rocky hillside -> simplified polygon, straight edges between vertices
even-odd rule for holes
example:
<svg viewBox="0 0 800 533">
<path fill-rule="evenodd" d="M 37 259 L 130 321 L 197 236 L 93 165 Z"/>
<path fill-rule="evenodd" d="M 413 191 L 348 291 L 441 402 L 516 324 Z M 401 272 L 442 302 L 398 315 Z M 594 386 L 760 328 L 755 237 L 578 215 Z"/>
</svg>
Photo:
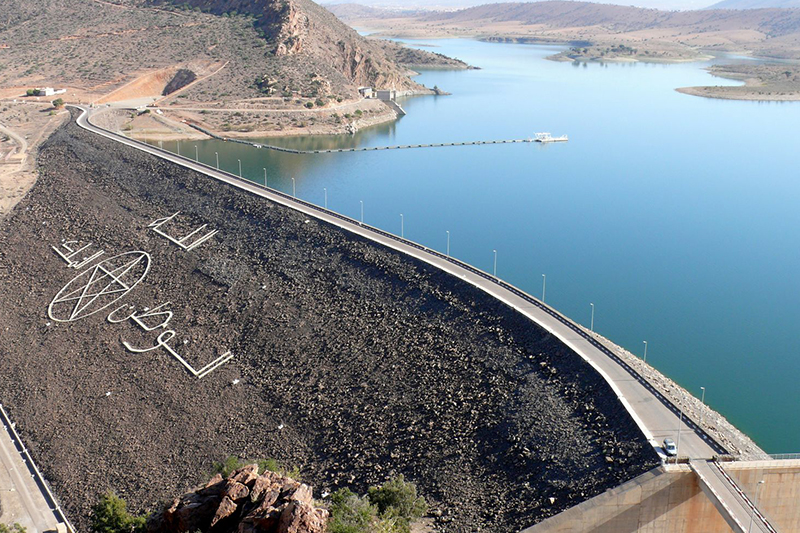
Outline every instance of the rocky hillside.
<svg viewBox="0 0 800 533">
<path fill-rule="evenodd" d="M 194 103 L 229 101 L 269 96 L 292 98 L 347 98 L 357 95 L 356 88 L 361 85 L 407 89 L 419 88 L 375 41 L 364 39 L 326 10 L 309 0 L 192 0 L 172 3 L 166 0 L 44 0 L 37 2 L 4 0 L 0 28 L 0 96 L 16 97 L 28 86 L 68 87 L 66 101 L 94 101 L 126 85 L 125 99 L 162 93 L 177 72 L 190 72 L 197 80 L 180 96 Z"/>
<path fill-rule="evenodd" d="M 395 63 L 386 56 L 381 47 L 360 36 L 340 21 L 330 12 L 310 0 L 153 0 L 154 5 L 171 4 L 188 5 L 195 9 L 219 15 L 242 14 L 253 18 L 253 26 L 268 44 L 268 51 L 275 59 L 275 66 L 264 75 L 279 84 L 281 70 L 304 69 L 312 68 L 308 74 L 316 73 L 321 92 L 327 91 L 337 83 L 383 87 L 412 88 L 417 87 Z"/>
<path fill-rule="evenodd" d="M 557 0 L 539 2 L 490 4 L 452 12 L 439 12 L 426 15 L 423 20 L 431 22 L 456 22 L 463 23 L 471 21 L 496 22 L 516 22 L 526 25 L 543 24 L 552 27 L 585 27 L 598 26 L 614 32 L 629 32 L 673 28 L 689 28 L 696 32 L 705 32 L 731 30 L 750 30 L 762 32 L 774 37 L 800 31 L 800 10 L 767 9 L 745 12 L 726 10 L 682 11 L 664 11 L 628 6 Z"/>
<path fill-rule="evenodd" d="M 267 471 L 259 475 L 258 464 L 249 464 L 225 477 L 218 473 L 206 484 L 170 502 L 162 510 L 151 515 L 147 524 L 147 533 L 179 533 L 201 531 L 252 533 L 325 533 L 328 516 L 327 509 L 315 507 L 311 487 L 274 472 Z"/>
<path fill-rule="evenodd" d="M 709 7 L 709 9 L 735 9 L 739 10 L 750 9 L 773 8 L 800 8 L 800 1 L 796 0 L 724 0 Z"/>
<path fill-rule="evenodd" d="M 372 28 L 384 35 L 418 38 L 468 36 L 490 41 L 543 42 L 571 43 L 578 47 L 596 46 L 606 59 L 620 57 L 626 60 L 633 58 L 660 61 L 695 59 L 710 51 L 732 52 L 783 58 L 800 58 L 800 9 L 767 8 L 746 10 L 718 9 L 687 11 L 667 11 L 629 6 L 574 1 L 549 0 L 545 1 L 488 4 L 460 10 L 410 14 L 399 13 L 392 19 L 359 14 L 358 10 L 345 6 L 330 6 L 335 13 L 342 9 L 348 23 Z M 611 48 L 625 45 L 625 54 L 615 53 Z M 581 59 L 592 59 L 592 53 L 583 55 Z M 631 48 L 639 52 L 628 53 Z"/>
</svg>

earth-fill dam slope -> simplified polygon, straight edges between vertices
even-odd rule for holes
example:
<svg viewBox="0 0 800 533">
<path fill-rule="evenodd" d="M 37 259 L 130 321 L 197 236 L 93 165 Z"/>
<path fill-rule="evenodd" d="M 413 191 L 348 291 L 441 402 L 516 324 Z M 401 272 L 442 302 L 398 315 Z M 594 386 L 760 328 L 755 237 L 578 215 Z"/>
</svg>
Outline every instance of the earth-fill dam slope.
<svg viewBox="0 0 800 533">
<path fill-rule="evenodd" d="M 358 491 L 400 472 L 415 482 L 440 515 L 435 524 L 443 531 L 516 531 L 655 467 L 659 460 L 608 386 L 582 359 L 535 324 L 471 286 L 432 267 L 192 171 L 86 132 L 70 121 L 45 142 L 38 157 L 40 176 L 30 193 L 0 225 L 0 396 L 71 517 L 83 531 L 98 493 L 113 488 L 137 511 L 153 510 L 160 500 L 205 480 L 212 462 L 233 454 L 248 458 L 271 457 L 302 468 L 302 478 L 321 492 L 347 485 Z M 105 253 L 87 266 L 72 268 L 50 247 L 74 249 L 92 243 L 75 261 L 102 249 Z M 105 260 L 106 271 L 123 265 L 117 254 L 143 251 L 150 260 L 109 277 L 94 266 Z M 197 370 L 230 349 L 234 357 L 200 380 L 190 374 L 175 357 L 176 353 Z M 187 252 L 161 234 L 181 237 L 206 224 L 196 236 L 218 231 L 198 247 Z M 169 302 L 170 315 L 145 317 L 145 310 Z M 128 318 L 131 308 L 115 309 L 130 304 L 152 331 Z M 181 212 L 154 232 L 150 223 Z"/>
</svg>

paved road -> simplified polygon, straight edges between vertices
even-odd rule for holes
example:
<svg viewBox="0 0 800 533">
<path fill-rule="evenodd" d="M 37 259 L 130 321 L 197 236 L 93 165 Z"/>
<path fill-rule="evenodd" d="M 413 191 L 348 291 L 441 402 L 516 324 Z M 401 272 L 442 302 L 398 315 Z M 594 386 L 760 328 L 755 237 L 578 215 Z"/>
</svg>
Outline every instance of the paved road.
<svg viewBox="0 0 800 533">
<path fill-rule="evenodd" d="M 622 361 L 567 318 L 526 293 L 478 269 L 412 242 L 400 238 L 382 230 L 364 225 L 346 217 L 230 174 L 91 125 L 88 120 L 88 110 L 84 109 L 85 113 L 77 120 L 80 126 L 97 134 L 205 174 L 214 178 L 332 224 L 435 266 L 483 290 L 514 308 L 550 332 L 575 351 L 597 370 L 608 383 L 652 445 L 661 453 L 660 444 L 664 437 L 680 440 L 679 455 L 694 458 L 707 458 L 726 451 L 696 426 L 687 427 L 684 418 L 679 439 L 679 410 Z"/>
<path fill-rule="evenodd" d="M 759 511 L 754 512 L 754 505 L 737 485 L 734 480 L 725 473 L 719 465 L 711 461 L 695 460 L 690 462 L 691 469 L 699 476 L 701 487 L 736 533 L 777 533 L 774 529 Z"/>
<path fill-rule="evenodd" d="M 26 139 L 16 133 L 12 130 L 7 128 L 0 123 L 0 133 L 6 135 L 12 139 L 19 147 L 18 152 L 20 160 L 23 162 L 27 154 L 28 146 Z"/>
<path fill-rule="evenodd" d="M 27 528 L 28 533 L 42 533 L 46 531 L 55 531 L 57 520 L 35 480 L 34 480 L 11 435 L 11 429 L 4 425 L 0 416 L 0 475 L 0 522 L 12 524 L 16 522 Z"/>
</svg>

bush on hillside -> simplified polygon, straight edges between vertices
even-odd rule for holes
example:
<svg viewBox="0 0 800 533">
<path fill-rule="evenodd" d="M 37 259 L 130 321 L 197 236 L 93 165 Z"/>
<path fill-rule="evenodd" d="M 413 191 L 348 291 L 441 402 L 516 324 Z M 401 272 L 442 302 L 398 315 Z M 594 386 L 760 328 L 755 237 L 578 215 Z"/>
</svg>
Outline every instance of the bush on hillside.
<svg viewBox="0 0 800 533">
<path fill-rule="evenodd" d="M 142 516 L 135 516 L 128 513 L 126 501 L 109 490 L 108 492 L 100 496 L 98 503 L 93 506 L 91 520 L 91 531 L 94 533 L 143 533 L 145 530 L 146 518 Z"/>
<path fill-rule="evenodd" d="M 361 497 L 346 488 L 339 490 L 331 495 L 330 518 L 329 529 L 330 533 L 409 533 L 411 523 L 421 518 L 427 511 L 427 504 L 423 497 L 418 497 L 415 485 L 405 481 L 402 474 L 379 487 L 371 487 L 366 495 Z"/>
</svg>

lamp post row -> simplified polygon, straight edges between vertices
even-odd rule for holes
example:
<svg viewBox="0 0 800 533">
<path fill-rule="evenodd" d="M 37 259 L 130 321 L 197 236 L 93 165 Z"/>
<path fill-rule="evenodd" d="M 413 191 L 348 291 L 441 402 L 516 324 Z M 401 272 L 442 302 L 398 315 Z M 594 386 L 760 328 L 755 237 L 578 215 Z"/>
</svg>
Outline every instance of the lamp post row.
<svg viewBox="0 0 800 533">
<path fill-rule="evenodd" d="M 595 304 L 590 302 L 591 313 L 590 322 L 590 331 L 594 332 L 594 326 Z M 497 250 L 493 248 L 493 276 L 497 278 Z M 542 274 L 542 301 L 544 304 L 546 297 L 546 274 Z M 446 255 L 450 258 L 450 231 L 446 229 Z M 404 214 L 400 213 L 400 236 L 404 239 Z M 360 199 L 360 223 L 364 224 L 364 202 Z M 647 361 L 648 342 L 645 339 L 644 343 L 643 362 Z M 324 196 L 324 208 L 328 209 L 328 201 L 327 188 L 323 188 Z M 296 182 L 294 177 L 292 177 L 292 196 L 296 198 Z M 242 166 L 241 159 L 237 159 L 239 172 L 239 177 L 242 177 Z M 264 187 L 268 186 L 267 174 L 267 170 L 264 166 Z M 195 158 L 199 163 L 199 150 L 197 145 L 194 145 L 195 151 Z M 701 403 L 705 405 L 705 387 L 701 387 L 702 394 Z M 216 167 L 219 170 L 219 153 L 215 151 Z M 177 145 L 178 154 L 180 155 L 180 143 L 178 140 Z M 703 414 L 701 411 L 701 424 L 703 420 Z M 680 440 L 680 431 L 678 436 Z"/>
</svg>

